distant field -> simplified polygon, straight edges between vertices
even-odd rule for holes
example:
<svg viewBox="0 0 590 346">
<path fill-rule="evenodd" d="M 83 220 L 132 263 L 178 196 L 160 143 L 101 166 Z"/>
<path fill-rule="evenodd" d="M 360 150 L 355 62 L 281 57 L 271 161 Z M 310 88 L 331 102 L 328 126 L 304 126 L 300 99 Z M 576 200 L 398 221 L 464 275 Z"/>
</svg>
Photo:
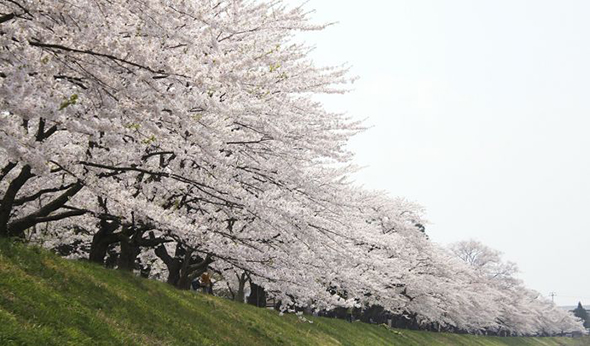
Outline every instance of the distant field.
<svg viewBox="0 0 590 346">
<path fill-rule="evenodd" d="M 308 317 L 313 323 L 304 322 L 292 315 L 279 316 L 276 312 L 233 302 L 219 298 L 177 290 L 163 283 L 143 279 L 83 262 L 64 260 L 44 250 L 17 245 L 0 240 L 0 345 L 254 345 L 434 345 L 490 345 L 527 345 L 562 346 L 590 345 L 590 339 L 548 338 L 505 338 L 483 337 L 389 329 L 383 326 L 347 322 L 333 319 Z"/>
</svg>

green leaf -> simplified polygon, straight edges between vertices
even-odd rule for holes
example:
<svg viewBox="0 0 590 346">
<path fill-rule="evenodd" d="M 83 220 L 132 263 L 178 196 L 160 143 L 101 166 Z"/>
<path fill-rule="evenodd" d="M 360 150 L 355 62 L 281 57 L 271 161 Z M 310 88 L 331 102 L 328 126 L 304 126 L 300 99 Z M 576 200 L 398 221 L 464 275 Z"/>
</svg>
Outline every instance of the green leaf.
<svg viewBox="0 0 590 346">
<path fill-rule="evenodd" d="M 143 144 L 150 144 L 156 141 L 156 137 L 153 135 L 150 136 L 150 137 L 142 141 Z"/>
<path fill-rule="evenodd" d="M 134 130 L 139 130 L 141 126 L 140 124 L 132 123 L 129 124 L 125 126 L 128 128 Z"/>
<path fill-rule="evenodd" d="M 76 104 L 78 99 L 78 95 L 76 94 L 72 94 L 69 99 L 65 99 L 60 105 L 60 106 L 58 110 L 60 111 L 68 107 L 68 106 Z"/>
</svg>

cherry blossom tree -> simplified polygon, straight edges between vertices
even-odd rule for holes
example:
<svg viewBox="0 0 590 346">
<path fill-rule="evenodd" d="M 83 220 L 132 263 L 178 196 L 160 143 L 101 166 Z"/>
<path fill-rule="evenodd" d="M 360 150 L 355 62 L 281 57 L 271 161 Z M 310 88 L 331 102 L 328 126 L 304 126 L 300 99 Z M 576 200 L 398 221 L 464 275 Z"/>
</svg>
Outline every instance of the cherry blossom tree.
<svg viewBox="0 0 590 346">
<path fill-rule="evenodd" d="M 342 147 L 348 137 L 359 130 L 359 126 L 336 114 L 328 114 L 309 96 L 319 92 L 340 92 L 338 85 L 347 82 L 344 69 L 317 69 L 306 57 L 307 47 L 289 42 L 293 30 L 314 30 L 322 27 L 307 24 L 306 13 L 300 8 L 289 10 L 280 2 L 258 4 L 241 1 L 196 4 L 148 2 L 141 5 L 126 1 L 108 2 L 23 1 L 2 3 L 2 13 L 10 13 L 3 22 L 4 74 L 2 78 L 3 106 L 1 139 L 7 186 L 3 191 L 4 235 L 19 235 L 39 223 L 85 215 L 91 236 L 90 259 L 102 263 L 109 245 L 120 244 L 119 267 L 129 268 L 143 246 L 154 246 L 171 239 L 190 250 L 242 268 L 251 263 L 268 263 L 274 259 L 259 247 L 279 246 L 334 243 L 339 231 L 352 232 L 348 227 L 332 227 L 339 216 L 312 214 L 322 209 L 331 195 L 327 186 L 341 178 L 348 168 L 327 168 L 331 165 L 345 163 L 350 156 Z M 43 214 L 16 228 L 21 215 L 38 215 L 34 205 L 41 205 Z M 16 194 L 28 194 L 28 208 L 13 204 Z M 166 238 L 152 239 L 145 236 L 155 229 Z M 250 267 L 260 278 L 268 274 Z"/>
<path fill-rule="evenodd" d="M 475 270 L 476 281 L 481 282 L 487 287 L 497 292 L 494 296 L 488 297 L 486 304 L 494 305 L 499 310 L 494 318 L 495 326 L 487 326 L 485 330 L 501 335 L 551 335 L 568 331 L 583 331 L 580 324 L 573 315 L 557 307 L 550 301 L 543 297 L 539 293 L 525 287 L 521 280 L 516 278 L 517 268 L 515 263 L 503 260 L 499 251 L 492 249 L 478 241 L 471 240 L 454 243 L 449 246 L 452 254 Z"/>
<path fill-rule="evenodd" d="M 13 197 L 27 182 L 33 192 L 29 199 L 66 190 L 67 194 L 41 213 L 44 218 L 65 205 L 64 201 L 84 188 L 104 201 L 52 216 L 51 221 L 88 212 L 100 216 L 103 224 L 124 224 L 113 219 L 146 219 L 148 210 L 153 223 L 172 214 L 171 209 L 219 215 L 218 206 L 244 209 L 243 200 L 251 199 L 256 190 L 252 182 L 264 179 L 267 184 L 282 184 L 277 177 L 288 171 L 293 179 L 314 160 L 344 160 L 349 155 L 341 149 L 344 140 L 359 128 L 338 115 L 326 113 L 305 94 L 317 92 L 338 92 L 337 85 L 346 81 L 343 69 L 318 69 L 305 59 L 307 48 L 287 41 L 293 30 L 314 30 L 322 27 L 309 25 L 302 9 L 287 10 L 280 2 L 260 4 L 238 1 L 215 4 L 166 4 L 154 1 L 139 5 L 127 1 L 101 2 L 22 1 L 2 3 L 4 50 L 8 59 L 3 61 L 2 91 L 5 96 L 2 117 L 3 178 L 14 171 L 3 198 L 2 234 L 18 235 L 36 223 L 51 220 L 30 218 L 28 223 L 15 224 L 7 219 L 19 214 L 12 202 Z M 38 188 L 50 181 L 64 181 L 64 174 L 72 181 L 49 190 Z M 171 193 L 155 202 L 154 195 L 161 196 L 164 189 Z M 56 179 L 50 174 L 61 173 Z"/>
</svg>

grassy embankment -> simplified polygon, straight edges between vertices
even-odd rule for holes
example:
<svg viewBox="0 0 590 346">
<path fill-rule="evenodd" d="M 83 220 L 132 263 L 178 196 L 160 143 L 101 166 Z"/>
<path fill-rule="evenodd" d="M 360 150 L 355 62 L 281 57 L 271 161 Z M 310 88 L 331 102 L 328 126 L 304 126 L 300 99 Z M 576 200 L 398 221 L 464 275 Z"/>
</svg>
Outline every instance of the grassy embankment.
<svg viewBox="0 0 590 346">
<path fill-rule="evenodd" d="M 303 322 L 293 315 L 278 316 L 277 312 L 236 303 L 219 298 L 176 290 L 163 283 L 138 278 L 132 275 L 102 268 L 85 262 L 65 260 L 44 250 L 10 243 L 0 240 L 0 345 L 301 345 L 484 345 L 590 345 L 590 339 L 576 340 L 565 338 L 494 338 L 388 329 L 380 326 L 322 318 L 310 318 L 314 323 Z"/>
</svg>

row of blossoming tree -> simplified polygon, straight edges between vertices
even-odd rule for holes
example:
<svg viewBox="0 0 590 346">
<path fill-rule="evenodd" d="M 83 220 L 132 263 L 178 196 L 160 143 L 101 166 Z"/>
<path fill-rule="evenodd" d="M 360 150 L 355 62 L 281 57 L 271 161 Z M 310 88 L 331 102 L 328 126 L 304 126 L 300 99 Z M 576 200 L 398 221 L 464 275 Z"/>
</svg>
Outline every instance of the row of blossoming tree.
<svg viewBox="0 0 590 346">
<path fill-rule="evenodd" d="M 508 275 L 495 275 L 466 263 L 428 241 L 423 229 L 423 213 L 419 205 L 354 186 L 347 177 L 354 169 L 345 146 L 350 137 L 362 130 L 362 125 L 340 114 L 329 113 L 312 97 L 320 93 L 344 93 L 351 81 L 345 67 L 316 67 L 308 56 L 310 48 L 293 40 L 296 32 L 320 30 L 325 26 L 311 24 L 304 8 L 287 6 L 284 1 L 88 0 L 0 0 L 0 236 L 34 240 L 70 255 L 125 270 L 142 270 L 184 290 L 207 269 L 221 274 L 236 297 L 243 298 L 246 281 L 287 306 L 329 309 L 339 306 L 378 306 L 398 316 L 411 316 L 418 325 L 476 333 L 517 334 L 551 334 L 582 329 L 580 323 Z"/>
</svg>

